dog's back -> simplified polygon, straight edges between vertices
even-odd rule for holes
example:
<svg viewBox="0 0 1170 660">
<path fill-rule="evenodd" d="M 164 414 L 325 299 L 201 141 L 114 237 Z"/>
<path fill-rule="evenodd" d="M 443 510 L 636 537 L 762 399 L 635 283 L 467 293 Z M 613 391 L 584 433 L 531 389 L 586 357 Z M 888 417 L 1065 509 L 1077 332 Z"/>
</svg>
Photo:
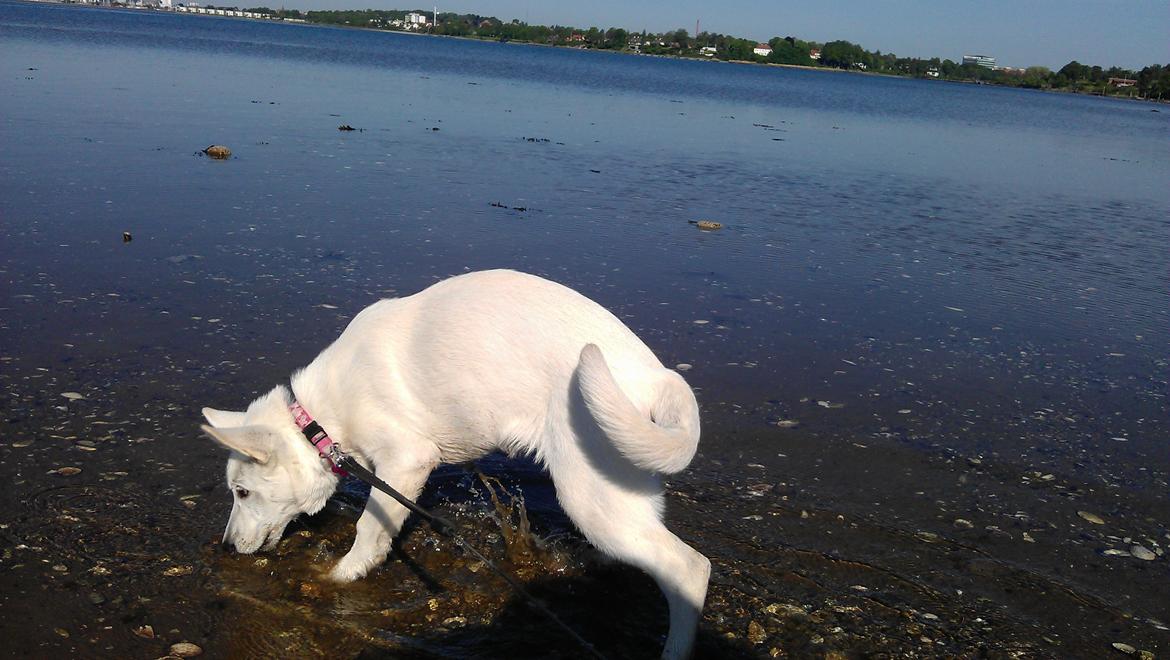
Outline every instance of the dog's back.
<svg viewBox="0 0 1170 660">
<path fill-rule="evenodd" d="M 371 397 L 397 409 L 408 410 L 418 433 L 438 441 L 445 461 L 464 460 L 497 448 L 510 453 L 531 453 L 543 458 L 548 448 L 542 436 L 551 420 L 569 409 L 582 348 L 590 343 L 598 346 L 618 386 L 647 420 L 665 385 L 690 392 L 677 374 L 664 368 L 658 359 L 621 321 L 598 304 L 562 285 L 514 270 L 481 271 L 448 279 L 406 298 L 381 301 L 361 312 L 337 341 L 318 360 L 346 372 L 332 376 L 361 381 Z"/>
</svg>

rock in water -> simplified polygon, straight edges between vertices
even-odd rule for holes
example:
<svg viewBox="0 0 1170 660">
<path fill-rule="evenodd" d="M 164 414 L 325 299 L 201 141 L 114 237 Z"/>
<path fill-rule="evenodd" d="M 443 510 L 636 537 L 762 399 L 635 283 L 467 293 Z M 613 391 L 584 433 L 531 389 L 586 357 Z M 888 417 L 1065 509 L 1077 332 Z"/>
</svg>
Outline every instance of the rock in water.
<svg viewBox="0 0 1170 660">
<path fill-rule="evenodd" d="M 698 221 L 690 221 L 690 223 L 696 225 L 700 230 L 707 231 L 712 231 L 720 229 L 723 227 L 722 223 L 708 220 L 700 220 Z"/>
<path fill-rule="evenodd" d="M 1130 551 L 1133 557 L 1147 561 L 1152 561 L 1157 558 L 1155 553 L 1141 545 L 1134 545 Z"/>
<path fill-rule="evenodd" d="M 1099 516 L 1093 513 L 1085 511 L 1077 511 L 1078 515 L 1085 520 L 1091 523 L 1099 525 L 1104 525 L 1105 521 Z"/>
<path fill-rule="evenodd" d="M 225 146 L 221 145 L 211 145 L 204 149 L 202 152 L 211 158 L 221 160 L 230 158 L 232 154 L 231 150 Z"/>
<path fill-rule="evenodd" d="M 133 630 L 133 633 L 137 636 L 146 639 L 155 639 L 155 633 L 151 625 L 143 625 Z"/>
<path fill-rule="evenodd" d="M 182 658 L 194 657 L 202 654 L 203 650 L 202 648 L 190 642 L 183 641 L 172 645 L 169 651 L 170 655 Z"/>
</svg>

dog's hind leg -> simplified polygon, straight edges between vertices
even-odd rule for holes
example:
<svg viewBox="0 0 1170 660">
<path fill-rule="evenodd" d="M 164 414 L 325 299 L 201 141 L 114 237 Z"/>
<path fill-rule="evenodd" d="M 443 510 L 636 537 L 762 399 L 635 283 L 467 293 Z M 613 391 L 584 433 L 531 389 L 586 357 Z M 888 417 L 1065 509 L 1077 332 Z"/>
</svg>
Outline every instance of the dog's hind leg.
<svg viewBox="0 0 1170 660">
<path fill-rule="evenodd" d="M 710 572 L 710 561 L 659 523 L 656 527 L 624 531 L 622 540 L 606 548 L 618 558 L 642 569 L 653 577 L 666 597 L 669 606 L 670 626 L 661 657 L 672 660 L 683 660 L 690 656 L 705 598 Z"/>
<path fill-rule="evenodd" d="M 348 582 L 365 576 L 371 569 L 384 561 L 391 547 L 393 538 L 398 534 L 409 512 L 389 496 L 373 488 L 365 508 L 357 523 L 355 540 L 350 550 L 331 571 L 330 577 L 337 582 Z M 438 450 L 430 453 L 419 450 L 404 453 L 398 446 L 394 450 L 370 456 L 374 473 L 412 501 L 417 499 L 430 473 L 439 462 Z"/>
<path fill-rule="evenodd" d="M 653 576 L 668 600 L 670 616 L 670 625 L 667 639 L 662 654 L 664 658 L 682 659 L 690 656 L 702 611 L 709 580 L 711 567 L 710 561 L 703 555 L 689 546 L 663 526 L 656 535 L 658 540 L 652 541 L 651 566 L 645 569 Z"/>
<path fill-rule="evenodd" d="M 653 495 L 624 493 L 621 488 L 598 479 L 564 489 L 558 484 L 558 495 L 563 507 L 591 543 L 604 553 L 643 570 L 654 578 L 667 599 L 670 616 L 670 626 L 662 657 L 674 660 L 682 660 L 690 655 L 705 598 L 710 572 L 710 561 L 669 531 L 662 523 Z"/>
</svg>

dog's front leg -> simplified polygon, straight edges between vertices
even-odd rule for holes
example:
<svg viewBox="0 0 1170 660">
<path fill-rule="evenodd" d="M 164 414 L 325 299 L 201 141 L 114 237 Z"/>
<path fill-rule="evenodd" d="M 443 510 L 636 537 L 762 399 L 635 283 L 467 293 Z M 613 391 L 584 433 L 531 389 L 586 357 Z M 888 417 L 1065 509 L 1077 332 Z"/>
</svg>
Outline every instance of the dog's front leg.
<svg viewBox="0 0 1170 660">
<path fill-rule="evenodd" d="M 352 547 L 329 574 L 332 579 L 339 582 L 348 582 L 365 576 L 369 570 L 383 562 L 391 547 L 392 541 L 399 531 L 409 512 L 389 496 L 373 488 L 365 508 L 356 525 L 356 536 Z M 417 453 L 413 455 L 387 453 L 384 457 L 372 456 L 376 475 L 410 499 L 415 500 L 421 492 L 429 474 L 438 463 L 437 451 L 433 456 Z"/>
</svg>

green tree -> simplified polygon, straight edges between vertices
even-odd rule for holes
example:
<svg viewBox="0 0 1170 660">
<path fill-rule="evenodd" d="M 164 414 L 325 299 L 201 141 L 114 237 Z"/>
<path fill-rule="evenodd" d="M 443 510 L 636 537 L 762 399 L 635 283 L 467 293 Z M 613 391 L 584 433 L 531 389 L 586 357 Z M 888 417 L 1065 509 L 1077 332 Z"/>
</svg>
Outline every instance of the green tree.
<svg viewBox="0 0 1170 660">
<path fill-rule="evenodd" d="M 775 37 L 768 42 L 773 51 L 767 58 L 769 62 L 784 64 L 809 65 L 814 63 L 810 56 L 811 48 L 807 42 L 802 42 L 790 36 L 785 38 Z"/>
<path fill-rule="evenodd" d="M 622 49 L 627 46 L 629 38 L 628 32 L 620 28 L 611 28 L 605 32 L 605 46 L 609 48 Z"/>
<path fill-rule="evenodd" d="M 823 46 L 821 60 L 825 65 L 846 69 L 851 68 L 864 61 L 864 51 L 860 46 L 847 41 L 830 41 Z"/>
</svg>

